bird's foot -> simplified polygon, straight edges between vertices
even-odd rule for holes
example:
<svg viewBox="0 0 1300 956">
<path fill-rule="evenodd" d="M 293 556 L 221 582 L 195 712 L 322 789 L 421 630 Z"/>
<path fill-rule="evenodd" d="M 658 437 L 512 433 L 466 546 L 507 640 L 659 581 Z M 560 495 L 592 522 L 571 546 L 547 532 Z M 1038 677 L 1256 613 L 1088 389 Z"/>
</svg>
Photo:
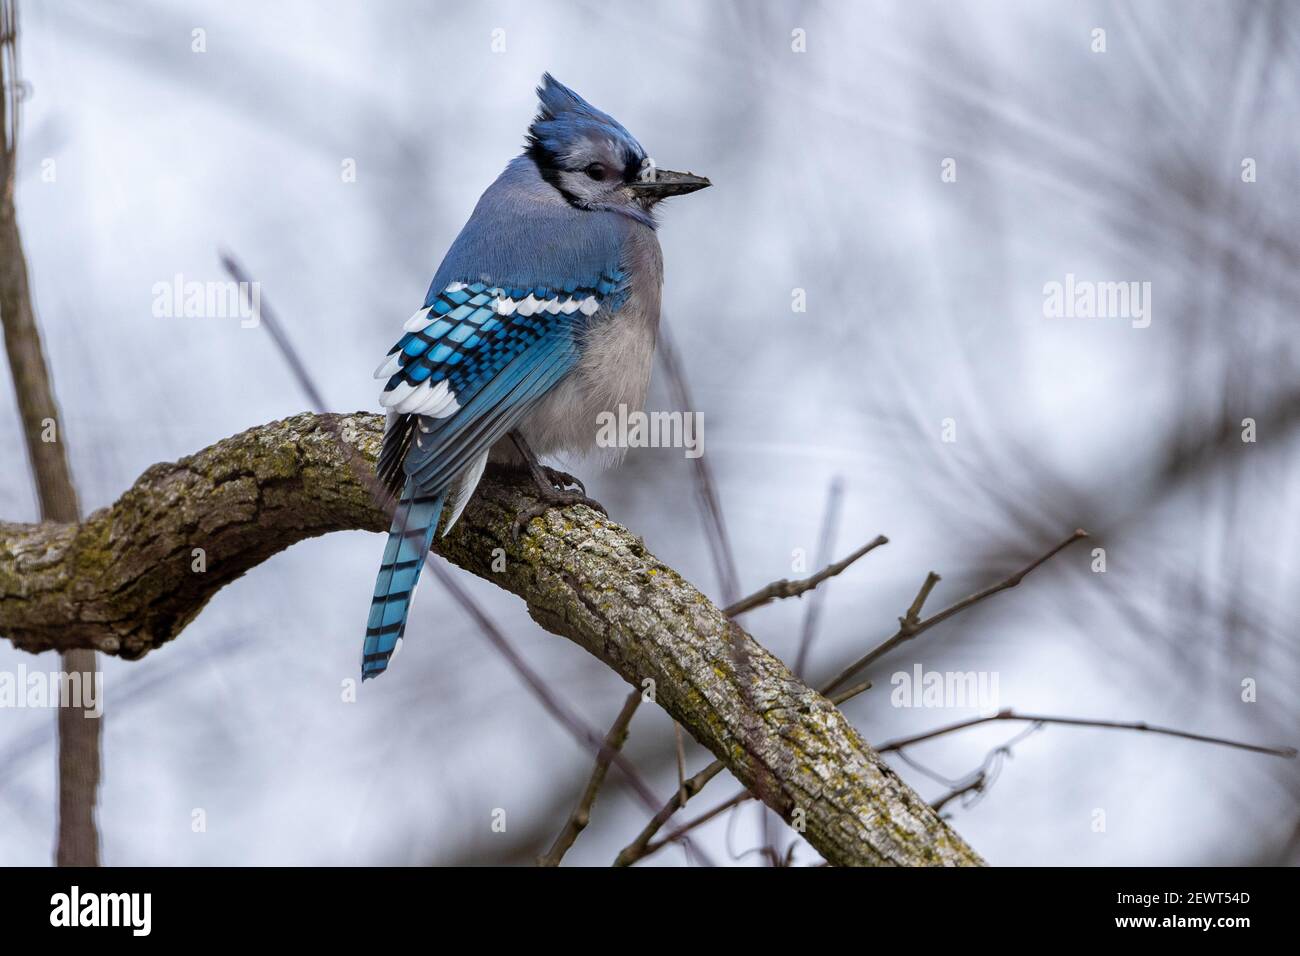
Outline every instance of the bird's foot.
<svg viewBox="0 0 1300 956">
<path fill-rule="evenodd" d="M 568 481 L 555 480 L 555 485 L 546 487 L 538 486 L 537 493 L 538 500 L 521 510 L 516 516 L 513 528 L 513 535 L 516 541 L 534 518 L 542 517 L 553 508 L 561 508 L 576 504 L 582 504 L 608 517 L 608 512 L 601 503 L 587 496 L 581 482 L 562 472 L 558 472 Z M 564 485 L 577 485 L 579 490 L 565 490 Z"/>
<path fill-rule="evenodd" d="M 581 481 L 569 473 L 543 465 L 539 462 L 521 433 L 516 430 L 509 434 L 524 461 L 524 466 L 531 476 L 537 489 L 538 501 L 520 511 L 514 522 L 513 536 L 516 541 L 534 518 L 540 517 L 554 507 L 564 507 L 574 504 L 583 504 L 604 515 L 609 515 L 603 505 L 586 495 L 585 487 Z"/>
<path fill-rule="evenodd" d="M 567 472 L 547 466 L 541 465 L 541 469 L 553 485 L 555 490 L 564 491 L 575 487 L 581 495 L 586 495 L 585 486 L 581 480 Z"/>
</svg>

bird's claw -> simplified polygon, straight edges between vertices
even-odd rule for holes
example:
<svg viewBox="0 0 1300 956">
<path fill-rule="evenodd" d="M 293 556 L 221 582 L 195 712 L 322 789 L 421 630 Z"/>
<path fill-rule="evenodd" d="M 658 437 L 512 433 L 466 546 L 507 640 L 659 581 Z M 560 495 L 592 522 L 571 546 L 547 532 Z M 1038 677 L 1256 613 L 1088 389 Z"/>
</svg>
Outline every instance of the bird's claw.
<svg viewBox="0 0 1300 956">
<path fill-rule="evenodd" d="M 586 496 L 585 486 L 581 480 L 567 472 L 543 465 L 542 469 L 557 491 L 565 492 L 570 488 L 576 488 L 581 495 Z"/>
<path fill-rule="evenodd" d="M 608 513 L 602 504 L 586 495 L 585 491 L 570 491 L 554 490 L 542 493 L 539 488 L 538 500 L 520 510 L 515 519 L 513 530 L 513 535 L 516 542 L 534 518 L 542 517 L 553 508 L 561 508 L 576 504 L 582 504 L 607 517 Z M 581 483 L 572 478 L 571 483 L 577 483 L 581 488 Z"/>
</svg>

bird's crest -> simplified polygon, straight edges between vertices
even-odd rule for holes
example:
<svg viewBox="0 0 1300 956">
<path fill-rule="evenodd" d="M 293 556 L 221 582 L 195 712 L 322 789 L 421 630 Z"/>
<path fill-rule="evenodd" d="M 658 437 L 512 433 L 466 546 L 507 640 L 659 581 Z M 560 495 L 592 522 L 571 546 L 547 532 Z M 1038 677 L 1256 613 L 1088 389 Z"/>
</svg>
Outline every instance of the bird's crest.
<svg viewBox="0 0 1300 956">
<path fill-rule="evenodd" d="M 614 118 L 593 106 L 575 92 L 546 72 L 538 89 L 539 110 L 528 130 L 527 150 L 540 167 L 563 166 L 572 157 L 594 141 L 603 140 L 616 148 L 626 165 L 641 164 L 646 154 L 638 141 Z"/>
</svg>

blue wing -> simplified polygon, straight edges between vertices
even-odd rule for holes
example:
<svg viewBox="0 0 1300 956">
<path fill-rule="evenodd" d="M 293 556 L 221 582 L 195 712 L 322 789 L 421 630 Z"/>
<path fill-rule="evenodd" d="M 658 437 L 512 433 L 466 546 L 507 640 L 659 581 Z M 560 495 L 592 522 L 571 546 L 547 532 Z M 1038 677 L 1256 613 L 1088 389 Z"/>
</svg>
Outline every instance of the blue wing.
<svg viewBox="0 0 1300 956">
<path fill-rule="evenodd" d="M 520 421 L 530 407 L 573 368 L 578 358 L 578 342 L 584 323 L 619 294 L 624 280 L 616 269 L 601 274 L 592 286 L 528 287 L 453 282 L 436 294 L 407 322 L 407 333 L 391 350 L 375 376 L 388 378 L 380 403 L 399 415 L 416 416 L 419 431 L 407 437 L 403 469 L 424 496 L 445 492 L 451 481 Z M 390 436 L 401 435 L 401 428 L 390 428 Z"/>
</svg>

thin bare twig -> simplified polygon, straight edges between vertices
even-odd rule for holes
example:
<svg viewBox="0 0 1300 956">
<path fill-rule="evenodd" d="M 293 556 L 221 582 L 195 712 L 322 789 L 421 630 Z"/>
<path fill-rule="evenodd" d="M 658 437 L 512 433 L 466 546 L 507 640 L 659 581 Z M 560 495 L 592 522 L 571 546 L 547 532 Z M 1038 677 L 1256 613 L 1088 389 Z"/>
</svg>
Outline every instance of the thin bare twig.
<svg viewBox="0 0 1300 956">
<path fill-rule="evenodd" d="M 726 527 L 719 495 L 707 456 L 701 455 L 692 459 L 697 495 L 708 530 L 705 536 L 712 556 L 723 600 L 729 603 L 735 601 L 739 590 L 739 576 L 733 550 Z M 695 406 L 680 357 L 667 320 L 661 317 L 656 351 L 666 375 L 674 404 L 685 413 L 693 410 Z"/>
<path fill-rule="evenodd" d="M 1016 586 L 1029 574 L 1071 544 L 1088 536 L 1086 531 L 1077 528 L 1071 535 L 1025 567 L 994 585 L 973 594 L 924 620 L 919 620 L 920 609 L 939 578 L 933 571 L 929 574 L 907 615 L 899 619 L 899 628 L 895 633 L 867 654 L 843 670 L 824 687 L 823 694 L 832 692 L 880 657 L 900 644 L 915 637 L 993 595 Z"/>
<path fill-rule="evenodd" d="M 784 579 L 769 584 L 757 591 L 725 608 L 724 613 L 730 617 L 734 617 L 778 599 L 796 597 L 815 588 L 824 581 L 840 574 L 862 557 L 876 548 L 888 543 L 888 538 L 880 535 L 840 561 L 831 564 L 807 578 L 795 581 Z"/>
<path fill-rule="evenodd" d="M 965 782 L 949 784 L 950 792 L 930 803 L 931 808 L 938 813 L 954 799 L 961 798 L 964 807 L 971 806 L 985 795 L 1000 775 L 1007 759 L 1013 756 L 1012 748 L 1025 738 L 1043 729 L 1041 724 L 1034 724 L 1018 733 L 1009 740 L 988 752 L 978 768 L 966 777 Z M 915 761 L 908 761 L 915 767 Z"/>
<path fill-rule="evenodd" d="M 878 753 L 899 751 L 903 748 L 944 735 L 982 724 L 998 721 L 1024 721 L 1036 723 L 1129 730 L 1176 737 L 1199 742 L 1225 746 L 1283 758 L 1296 758 L 1297 750 L 1293 747 L 1270 747 L 1148 724 L 1144 722 L 1130 722 L 1017 713 L 1011 709 L 1004 709 L 996 714 L 960 721 L 923 733 L 890 741 L 876 748 Z"/>
<path fill-rule="evenodd" d="M 326 404 L 306 366 L 272 312 L 266 309 L 271 318 L 266 327 L 298 383 L 316 410 L 325 410 Z M 236 282 L 252 284 L 254 282 L 230 252 L 221 252 L 220 257 L 222 265 Z"/>
<path fill-rule="evenodd" d="M 648 856 L 707 822 L 753 798 L 753 794 L 747 790 L 742 790 L 726 801 L 714 807 L 710 810 L 672 830 L 663 838 L 649 842 L 644 847 L 640 857 Z"/>
<path fill-rule="evenodd" d="M 872 683 L 869 679 L 828 697 L 828 700 L 837 707 L 872 687 Z"/>
<path fill-rule="evenodd" d="M 565 854 L 588 824 L 592 807 L 605 778 L 614 753 L 621 749 L 628 736 L 629 726 L 642 698 L 641 689 L 633 689 L 606 735 L 603 746 L 597 757 L 586 787 L 566 823 L 547 852 L 537 860 L 539 866 L 548 867 L 558 866 Z"/>
<path fill-rule="evenodd" d="M 686 778 L 685 773 L 685 758 L 684 735 L 680 724 L 674 722 L 676 759 L 678 776 L 679 794 L 682 802 L 686 802 L 685 789 Z"/>
<path fill-rule="evenodd" d="M 698 794 L 702 788 L 725 768 L 721 761 L 714 761 L 692 777 L 687 779 L 671 799 L 660 808 L 633 841 L 623 848 L 614 861 L 614 866 L 629 866 L 647 855 L 648 851 L 647 847 L 654 836 L 674 813 L 688 800 Z"/>
<path fill-rule="evenodd" d="M 817 562 L 824 567 L 832 561 L 843 493 L 843 482 L 839 476 L 835 476 L 830 484 L 818 545 Z M 793 669 L 795 674 L 802 677 L 814 639 L 825 594 L 825 590 L 815 590 L 806 604 L 802 629 Z"/>
</svg>

